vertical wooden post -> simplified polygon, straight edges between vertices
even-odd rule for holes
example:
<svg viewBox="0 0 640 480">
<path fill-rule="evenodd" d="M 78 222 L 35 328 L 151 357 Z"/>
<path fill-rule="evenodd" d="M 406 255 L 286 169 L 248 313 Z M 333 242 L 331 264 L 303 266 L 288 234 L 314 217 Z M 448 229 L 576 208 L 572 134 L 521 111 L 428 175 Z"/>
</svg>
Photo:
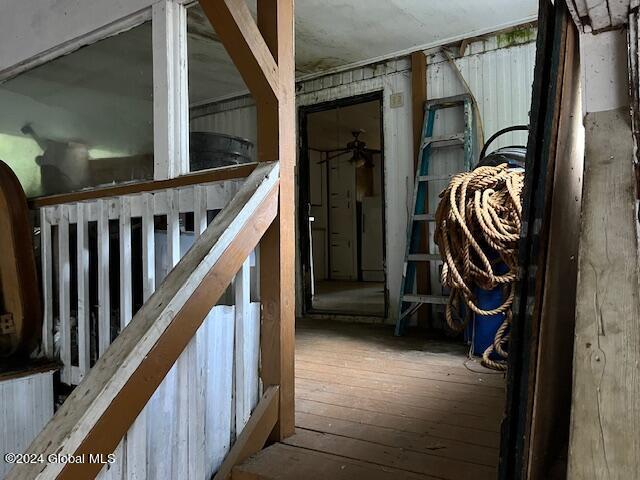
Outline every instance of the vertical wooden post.
<svg viewBox="0 0 640 480">
<path fill-rule="evenodd" d="M 414 147 L 414 173 L 418 165 L 418 154 L 422 139 L 422 129 L 424 113 L 424 106 L 427 94 L 426 89 L 426 55 L 421 51 L 411 53 L 411 73 L 412 95 L 412 119 Z"/>
<path fill-rule="evenodd" d="M 164 0 L 153 4 L 152 23 L 153 48 L 154 83 L 154 180 L 160 180 L 174 177 L 188 172 L 189 134 L 186 35 L 186 7 L 172 0 Z"/>
<path fill-rule="evenodd" d="M 49 219 L 49 213 L 53 208 L 42 208 L 40 220 L 41 230 L 41 270 L 42 286 L 43 308 L 43 326 L 42 339 L 45 355 L 51 358 L 54 354 L 53 345 L 53 293 L 52 276 L 53 272 L 52 255 L 52 228 Z"/>
<path fill-rule="evenodd" d="M 279 97 L 268 95 L 257 99 L 258 148 L 259 160 L 280 159 L 280 194 L 278 216 L 261 241 L 260 267 L 262 316 L 261 336 L 262 378 L 265 386 L 280 385 L 280 396 L 278 421 L 272 435 L 272 440 L 280 440 L 294 433 L 294 374 L 295 282 L 294 274 L 295 262 L 294 220 L 295 204 L 294 185 L 295 145 L 295 131 L 294 35 L 293 0 L 258 0 L 258 26 L 278 66 Z"/>
<path fill-rule="evenodd" d="M 294 27 L 294 0 L 257 0 L 258 19 L 256 23 L 244 0 L 199 0 L 201 6 L 254 97 L 257 106 L 258 160 L 263 161 L 280 161 L 279 214 L 260 242 L 260 297 L 262 309 L 261 322 L 261 371 L 264 387 L 279 385 L 279 403 L 278 422 L 272 434 L 272 440 L 280 440 L 294 433 L 294 367 L 295 251 L 294 228 L 295 214 L 294 173 L 296 153 Z"/>
<path fill-rule="evenodd" d="M 424 115 L 424 107 L 427 95 L 426 70 L 426 55 L 421 51 L 411 53 L 411 74 L 412 96 L 412 118 L 414 149 L 414 175 L 418 167 L 418 157 L 422 140 L 422 131 Z M 429 270 L 429 263 L 423 262 L 417 265 L 416 275 L 417 279 L 417 291 L 424 294 L 430 293 Z M 419 247 L 421 252 L 427 252 L 429 242 L 428 238 L 429 234 L 429 227 L 425 221 L 424 225 L 419 225 L 420 235 L 420 243 Z M 423 304 L 418 311 L 418 321 L 420 326 L 426 326 L 428 321 L 429 307 Z M 426 198 L 425 212 L 428 212 L 428 194 Z"/>
<path fill-rule="evenodd" d="M 567 479 L 604 478 L 640 478 L 640 378 L 637 371 L 640 360 L 640 300 L 637 255 L 638 251 L 635 180 L 633 165 L 633 143 L 627 106 L 620 109 L 586 113 L 584 123 L 586 134 L 585 164 L 576 303 L 572 405 Z"/>
</svg>

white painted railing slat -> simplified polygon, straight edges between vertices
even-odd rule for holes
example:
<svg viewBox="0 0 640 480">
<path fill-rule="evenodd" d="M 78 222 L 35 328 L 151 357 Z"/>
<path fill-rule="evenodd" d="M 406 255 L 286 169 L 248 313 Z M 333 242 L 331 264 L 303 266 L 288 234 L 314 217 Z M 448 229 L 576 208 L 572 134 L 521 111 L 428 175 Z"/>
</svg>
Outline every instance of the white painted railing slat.
<svg viewBox="0 0 640 480">
<path fill-rule="evenodd" d="M 234 283 L 235 289 L 235 361 L 234 365 L 235 385 L 235 432 L 241 432 L 249 418 L 251 411 L 252 405 L 250 400 L 247 396 L 245 374 L 246 374 L 248 358 L 247 353 L 246 336 L 249 325 L 250 317 L 249 307 L 250 301 L 250 258 L 247 258 L 239 271 L 236 275 Z"/>
<path fill-rule="evenodd" d="M 155 216 L 166 216 L 167 226 L 166 234 L 168 263 L 170 268 L 176 265 L 182 256 L 181 242 L 192 242 L 181 233 L 180 213 L 193 213 L 193 236 L 198 237 L 207 229 L 209 211 L 222 209 L 240 188 L 242 180 L 198 185 L 91 200 L 75 203 L 43 207 L 40 212 L 42 284 L 44 303 L 43 345 L 45 353 L 52 358 L 55 354 L 54 345 L 59 346 L 63 381 L 69 384 L 78 384 L 90 369 L 92 333 L 97 335 L 97 356 L 102 355 L 111 342 L 112 314 L 117 314 L 121 330 L 133 317 L 133 290 L 140 287 L 143 301 L 149 299 L 156 287 L 156 241 Z M 109 220 L 118 220 L 119 266 L 118 292 L 120 301 L 118 312 L 111 312 L 111 258 L 115 253 L 110 250 Z M 186 358 L 178 367 L 178 386 L 194 393 L 180 407 L 185 412 L 197 407 L 191 398 L 198 398 L 198 374 L 188 371 Z M 133 240 L 132 219 L 141 219 L 140 237 L 142 256 L 142 285 L 134 288 L 134 272 L 132 268 L 132 244 Z M 243 302 L 249 302 L 250 296 L 245 286 L 249 276 L 249 258 L 238 277 L 243 284 L 236 289 Z M 136 435 L 136 430 L 146 431 L 143 424 L 139 429 L 135 426 L 129 441 L 139 449 L 146 444 L 146 439 Z M 70 225 L 75 225 L 77 250 L 74 258 L 70 258 Z M 71 317 L 72 310 L 77 311 L 77 338 L 72 343 L 72 330 L 76 328 Z M 96 243 L 91 243 L 89 226 L 94 221 L 96 225 Z M 72 261 L 77 268 L 77 285 L 71 285 Z M 90 291 L 97 291 L 97 310 L 92 310 Z M 78 345 L 77 365 L 71 365 L 72 351 Z M 92 315 L 97 313 L 97 332 L 91 332 Z M 77 304 L 71 305 L 70 295 L 74 288 L 77 292 Z M 144 473 L 144 467 L 130 464 L 128 469 Z M 90 276 L 90 260 L 95 262 L 96 272 Z M 189 438 L 195 435 L 194 427 L 189 427 Z M 57 227 L 58 233 L 53 243 L 53 227 Z M 57 312 L 53 311 L 55 293 L 57 301 Z M 248 306 L 240 306 L 239 312 L 246 310 Z M 53 340 L 57 328 L 59 337 Z M 141 417 L 136 423 L 144 424 Z M 57 291 L 52 290 L 57 283 Z M 97 279 L 97 285 L 91 285 Z"/>
<path fill-rule="evenodd" d="M 88 222 L 86 219 L 87 205 L 79 202 L 76 206 L 77 230 L 77 273 L 78 277 L 77 290 L 78 354 L 80 378 L 83 378 L 90 369 L 90 311 L 91 313 L 89 294 L 90 290 L 89 279 L 89 245 Z"/>
<path fill-rule="evenodd" d="M 53 270 L 52 261 L 51 224 L 49 218 L 49 209 L 42 209 L 40 216 L 41 257 L 41 263 L 43 306 L 43 343 L 44 351 L 47 356 L 52 357 L 54 353 L 53 328 L 53 295 L 52 280 Z"/>
<path fill-rule="evenodd" d="M 59 205 L 58 244 L 58 291 L 60 350 L 60 354 L 63 364 L 61 376 L 63 382 L 70 383 L 71 377 L 71 333 L 70 310 L 70 290 L 71 286 L 70 279 L 69 236 L 69 211 L 70 207 L 66 205 Z"/>
<path fill-rule="evenodd" d="M 170 268 L 172 268 L 177 264 L 180 259 L 180 236 L 179 213 L 179 202 L 178 191 L 167 191 L 167 202 L 168 206 L 167 219 L 167 244 Z"/>
<path fill-rule="evenodd" d="M 109 267 L 110 247 L 108 207 L 107 200 L 101 199 L 98 202 L 98 218 L 97 231 L 98 245 L 97 249 L 98 265 L 98 339 L 99 355 L 102 355 L 106 350 L 111 342 L 110 299 L 110 282 Z"/>
<path fill-rule="evenodd" d="M 132 310 L 132 281 L 131 258 L 131 199 L 125 196 L 120 198 L 119 238 L 120 280 L 120 328 L 123 329 L 131 319 L 133 315 Z"/>
<path fill-rule="evenodd" d="M 142 195 L 143 200 L 142 223 L 142 251 L 143 273 L 143 300 L 146 301 L 155 290 L 155 255 L 154 198 L 152 194 L 146 193 Z"/>
<path fill-rule="evenodd" d="M 207 225 L 207 203 L 205 187 L 198 185 L 194 189 L 194 232 L 197 239 L 206 229 Z"/>
</svg>

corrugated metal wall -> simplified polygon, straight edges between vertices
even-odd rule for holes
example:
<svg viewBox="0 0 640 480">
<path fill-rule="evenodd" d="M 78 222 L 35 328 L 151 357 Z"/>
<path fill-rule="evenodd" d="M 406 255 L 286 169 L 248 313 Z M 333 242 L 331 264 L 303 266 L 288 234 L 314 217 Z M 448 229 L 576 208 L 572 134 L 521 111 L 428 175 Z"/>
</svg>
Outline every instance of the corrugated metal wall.
<svg viewBox="0 0 640 480">
<path fill-rule="evenodd" d="M 298 83 L 297 105 L 309 105 L 379 90 L 384 92 L 383 122 L 384 129 L 387 286 L 390 300 L 389 323 L 394 322 L 396 317 L 406 235 L 407 213 L 410 207 L 413 185 L 413 148 L 412 144 L 410 63 L 407 58 L 400 58 Z M 485 139 L 500 129 L 511 125 L 528 123 L 535 56 L 535 30 L 526 30 L 510 34 L 495 35 L 469 44 L 464 55 L 455 62 L 478 103 Z M 229 101 L 207 107 L 210 111 L 196 109 L 191 129 L 210 130 L 245 137 L 255 141 L 256 124 L 255 109 L 246 102 L 239 104 Z M 427 93 L 429 100 L 464 93 L 465 88 L 452 66 L 441 53 L 427 53 Z M 447 112 L 436 125 L 436 134 L 460 129 L 461 113 Z M 508 145 L 526 145 L 526 133 L 515 133 L 502 136 L 490 149 Z M 440 167 L 434 167 L 434 173 L 456 170 L 458 154 L 448 153 Z M 403 104 L 392 109 L 389 96 L 396 93 L 403 94 Z M 434 185 L 429 205 L 435 209 L 440 186 Z"/>
<path fill-rule="evenodd" d="M 535 42 L 531 42 L 520 45 L 491 49 L 491 45 L 484 46 L 481 52 L 469 54 L 454 61 L 475 97 L 481 115 L 485 140 L 498 130 L 511 125 L 528 123 L 531 91 L 535 58 Z M 431 99 L 466 93 L 465 88 L 455 71 L 454 67 L 440 54 L 428 55 L 427 82 L 427 97 Z M 504 146 L 517 144 L 526 145 L 526 132 L 505 134 L 491 146 L 493 147 Z M 471 44 L 470 51 L 476 51 L 476 44 Z"/>
<path fill-rule="evenodd" d="M 4 456 L 8 453 L 22 453 L 40 432 L 53 415 L 54 402 L 53 397 L 53 371 L 0 381 L 0 478 L 4 478 L 13 465 L 5 462 Z"/>
<path fill-rule="evenodd" d="M 249 140 L 254 143 L 253 155 L 253 159 L 256 159 L 257 130 L 256 117 L 256 108 L 254 103 L 250 96 L 248 96 L 217 103 L 214 105 L 192 109 L 192 117 L 190 123 L 190 131 L 213 132 L 240 137 Z"/>
</svg>

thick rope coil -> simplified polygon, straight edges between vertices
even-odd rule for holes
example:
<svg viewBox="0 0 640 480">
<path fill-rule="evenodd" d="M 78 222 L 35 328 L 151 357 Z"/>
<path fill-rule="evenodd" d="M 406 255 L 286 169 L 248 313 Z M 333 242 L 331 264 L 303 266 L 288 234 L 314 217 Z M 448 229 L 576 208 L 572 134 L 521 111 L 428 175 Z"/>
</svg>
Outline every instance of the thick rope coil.
<svg viewBox="0 0 640 480">
<path fill-rule="evenodd" d="M 440 195 L 441 199 L 436 214 L 436 228 L 434 236 L 444 262 L 441 276 L 442 284 L 450 288 L 451 292 L 445 312 L 445 317 L 450 328 L 458 332 L 465 328 L 471 312 L 481 315 L 490 315 L 505 313 L 505 319 L 496 334 L 494 342 L 483 354 L 483 365 L 498 370 L 506 370 L 508 334 L 512 316 L 511 307 L 514 297 L 514 286 L 517 276 L 517 249 L 521 224 L 521 193 L 525 174 L 520 170 L 509 169 L 506 163 L 498 166 L 484 166 L 454 176 L 449 185 Z M 476 285 L 485 290 L 490 290 L 498 286 L 504 286 L 506 300 L 497 309 L 483 310 L 477 305 L 473 290 Z M 499 274 L 494 271 L 494 265 L 501 262 L 506 266 L 506 273 Z M 462 301 L 468 308 L 464 319 L 454 312 L 458 312 Z M 502 360 L 493 360 L 489 357 L 494 351 Z M 492 249 L 498 257 L 490 258 L 487 254 Z"/>
</svg>

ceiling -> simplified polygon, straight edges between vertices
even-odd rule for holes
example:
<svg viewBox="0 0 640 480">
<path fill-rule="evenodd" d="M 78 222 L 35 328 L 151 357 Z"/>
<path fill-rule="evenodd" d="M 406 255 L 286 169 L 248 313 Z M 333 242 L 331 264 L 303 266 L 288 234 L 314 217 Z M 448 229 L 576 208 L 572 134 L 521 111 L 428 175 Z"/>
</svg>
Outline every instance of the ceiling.
<svg viewBox="0 0 640 480">
<path fill-rule="evenodd" d="M 415 50 L 419 47 L 433 46 L 478 35 L 535 19 L 538 1 L 533 0 L 326 0 L 296 0 L 296 67 L 299 74 L 308 74 L 405 51 Z"/>
<path fill-rule="evenodd" d="M 395 53 L 407 52 L 422 48 L 427 48 L 479 35 L 535 20 L 537 13 L 537 0 L 374 0 L 296 0 L 296 72 L 299 77 L 391 56 Z M 188 25 L 190 76 L 190 102 L 196 104 L 246 90 L 247 89 L 199 5 L 195 4 L 188 10 Z M 248 6 L 256 16 L 256 0 L 247 0 Z"/>
<path fill-rule="evenodd" d="M 567 0 L 567 5 L 576 24 L 586 32 L 596 32 L 609 29 L 614 28 L 627 23 L 630 9 L 638 5 L 637 0 L 601 0 L 597 1 L 591 0 Z"/>
</svg>

